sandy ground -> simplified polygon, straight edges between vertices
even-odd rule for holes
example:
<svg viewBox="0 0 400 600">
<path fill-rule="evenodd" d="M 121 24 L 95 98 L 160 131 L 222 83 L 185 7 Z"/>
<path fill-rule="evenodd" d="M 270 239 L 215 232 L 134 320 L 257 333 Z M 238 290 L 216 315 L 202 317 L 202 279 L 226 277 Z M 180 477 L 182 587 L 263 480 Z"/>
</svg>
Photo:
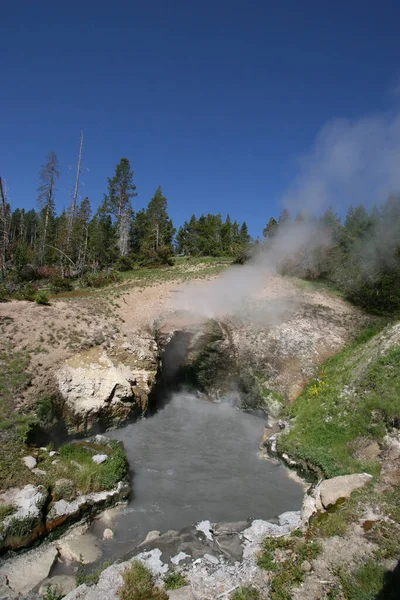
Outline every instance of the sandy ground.
<svg viewBox="0 0 400 600">
<path fill-rule="evenodd" d="M 29 371 L 32 375 L 32 384 L 16 401 L 17 406 L 46 391 L 52 384 L 52 371 L 68 357 L 83 348 L 101 344 L 107 340 L 123 336 L 129 340 L 131 335 L 152 329 L 155 321 L 160 321 L 176 310 L 190 310 L 207 317 L 233 315 L 262 326 L 268 319 L 270 325 L 276 325 L 286 320 L 300 304 L 306 303 L 327 308 L 356 322 L 361 313 L 333 294 L 323 291 L 303 290 L 292 280 L 269 274 L 262 276 L 258 272 L 256 283 L 243 267 L 235 267 L 226 270 L 222 275 L 216 278 L 193 280 L 183 284 L 176 281 L 153 283 L 147 287 L 133 287 L 127 290 L 108 289 L 100 296 L 51 301 L 50 307 L 24 301 L 16 301 L 0 304 L 0 352 L 19 351 L 30 357 Z"/>
</svg>

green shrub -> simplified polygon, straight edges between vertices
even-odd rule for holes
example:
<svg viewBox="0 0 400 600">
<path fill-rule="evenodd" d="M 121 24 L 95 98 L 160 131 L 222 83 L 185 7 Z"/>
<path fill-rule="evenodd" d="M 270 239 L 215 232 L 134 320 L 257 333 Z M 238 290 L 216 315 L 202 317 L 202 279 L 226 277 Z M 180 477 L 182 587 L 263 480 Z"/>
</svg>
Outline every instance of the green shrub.
<svg viewBox="0 0 400 600">
<path fill-rule="evenodd" d="M 38 291 L 40 292 L 37 292 L 34 298 L 36 303 L 40 305 L 48 305 L 49 303 L 49 296 L 47 292 L 43 291 Z"/>
<path fill-rule="evenodd" d="M 45 396 L 41 397 L 36 406 L 36 413 L 40 423 L 46 426 L 50 424 L 57 418 L 58 414 L 58 408 L 53 398 Z"/>
<path fill-rule="evenodd" d="M 245 586 L 237 588 L 231 597 L 231 600 L 259 600 L 260 596 L 259 591 L 255 587 L 251 586 Z"/>
<path fill-rule="evenodd" d="M 168 600 L 168 594 L 163 590 L 154 586 L 151 572 L 140 562 L 136 560 L 132 562 L 131 566 L 124 571 L 122 575 L 124 581 L 123 585 L 118 591 L 119 600 Z"/>
<path fill-rule="evenodd" d="M 89 273 L 85 274 L 80 278 L 80 282 L 82 286 L 88 287 L 99 288 L 121 281 L 121 275 L 116 271 L 101 271 L 103 272 Z"/>
<path fill-rule="evenodd" d="M 180 573 L 176 572 L 172 570 L 169 574 L 164 577 L 164 582 L 166 590 L 167 589 L 177 589 L 187 585 L 187 582 L 184 576 Z"/>
<path fill-rule="evenodd" d="M 62 277 L 58 274 L 54 274 L 50 279 L 50 285 L 51 291 L 55 294 L 62 292 L 70 291 L 74 288 L 73 287 L 72 283 L 67 279 Z"/>
<path fill-rule="evenodd" d="M 0 286 L 0 302 L 5 302 L 9 300 L 9 295 L 6 287 L 2 284 Z"/>
<path fill-rule="evenodd" d="M 127 271 L 132 270 L 133 266 L 133 262 L 132 258 L 125 256 L 120 256 L 116 262 L 115 266 L 118 271 L 123 272 Z"/>
</svg>

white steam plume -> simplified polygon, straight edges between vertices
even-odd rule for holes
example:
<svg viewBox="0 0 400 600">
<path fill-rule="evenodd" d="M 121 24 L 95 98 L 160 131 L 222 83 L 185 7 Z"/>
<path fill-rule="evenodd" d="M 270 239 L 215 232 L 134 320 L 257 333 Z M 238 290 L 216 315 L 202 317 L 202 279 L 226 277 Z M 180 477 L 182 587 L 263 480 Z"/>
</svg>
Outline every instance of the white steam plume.
<svg viewBox="0 0 400 600">
<path fill-rule="evenodd" d="M 367 208 L 385 201 L 389 194 L 400 191 L 400 115 L 391 113 L 378 116 L 367 117 L 357 120 L 336 119 L 325 125 L 318 134 L 312 152 L 299 160 L 300 173 L 294 183 L 283 197 L 283 205 L 293 212 L 305 212 L 314 213 L 331 205 L 336 210 L 347 207 L 351 204 L 363 204 Z"/>
<path fill-rule="evenodd" d="M 353 120 L 337 119 L 325 125 L 317 136 L 313 150 L 299 161 L 300 167 L 299 175 L 282 199 L 282 203 L 293 215 L 298 212 L 313 215 L 321 212 L 331 205 L 335 211 L 342 212 L 351 204 L 362 204 L 368 209 L 385 201 L 389 195 L 400 191 L 400 114 L 386 114 Z M 279 263 L 305 247 L 309 251 L 318 246 L 331 244 L 326 233 L 316 221 L 292 223 L 279 228 L 279 233 L 267 247 L 261 246 L 252 259 L 244 266 L 230 268 L 218 279 L 205 286 L 193 284 L 184 287 L 176 299 L 175 308 L 189 310 L 208 317 L 219 316 L 229 313 L 250 315 L 249 302 L 268 281 Z M 270 304 L 269 313 L 263 316 L 273 321 L 292 302 L 293 298 L 286 302 Z M 366 257 L 371 254 L 371 264 L 376 262 L 376 240 L 371 240 L 368 247 L 362 250 Z M 264 226 L 270 216 L 266 213 L 259 229 Z"/>
</svg>

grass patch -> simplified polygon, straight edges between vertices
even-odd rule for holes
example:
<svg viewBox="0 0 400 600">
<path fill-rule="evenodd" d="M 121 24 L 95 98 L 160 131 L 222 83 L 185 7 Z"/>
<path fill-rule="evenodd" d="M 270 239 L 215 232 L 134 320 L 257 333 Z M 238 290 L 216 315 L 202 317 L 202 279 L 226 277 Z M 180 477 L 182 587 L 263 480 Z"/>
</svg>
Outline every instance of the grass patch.
<svg viewBox="0 0 400 600">
<path fill-rule="evenodd" d="M 56 480 L 65 479 L 68 490 L 66 490 L 68 498 L 72 499 L 74 490 L 83 494 L 113 489 L 118 482 L 127 478 L 129 471 L 129 467 L 126 455 L 122 445 L 115 441 L 111 440 L 104 443 L 98 443 L 82 442 L 66 444 L 59 448 L 58 462 L 53 464 L 54 457 L 50 457 L 48 453 L 43 450 L 38 456 L 38 466 L 47 472 L 47 484 L 53 487 Z M 92 459 L 95 454 L 107 454 L 106 461 L 97 465 Z"/>
<path fill-rule="evenodd" d="M 124 584 L 118 591 L 118 597 L 122 600 L 168 600 L 167 592 L 154 586 L 152 574 L 141 562 L 136 560 L 124 571 L 122 575 Z"/>
<path fill-rule="evenodd" d="M 188 584 L 184 576 L 180 573 L 172 570 L 171 572 L 164 577 L 164 582 L 166 590 L 167 589 L 178 589 Z"/>
<path fill-rule="evenodd" d="M 237 589 L 230 598 L 233 600 L 259 600 L 260 596 L 259 591 L 255 587 L 251 586 L 242 586 Z"/>
<path fill-rule="evenodd" d="M 351 442 L 360 437 L 379 441 L 385 433 L 387 424 L 398 422 L 400 418 L 400 347 L 392 347 L 383 358 L 377 354 L 375 337 L 380 328 L 368 328 L 347 348 L 324 363 L 318 378 L 310 382 L 291 408 L 290 416 L 295 417 L 293 428 L 278 439 L 278 451 L 287 453 L 296 460 L 315 467 L 327 478 L 354 472 L 367 471 L 375 475 L 379 474 L 379 463 L 367 463 L 352 456 Z"/>
<path fill-rule="evenodd" d="M 257 565 L 271 572 L 269 597 L 273 600 L 290 600 L 291 596 L 290 589 L 295 586 L 303 582 L 305 575 L 301 568 L 301 564 L 305 561 L 311 561 L 317 557 L 321 551 L 321 547 L 319 543 L 313 539 L 307 540 L 300 538 L 299 534 L 286 538 L 266 538 L 263 543 L 263 549 L 257 558 Z M 289 549 L 290 554 L 286 553 Z"/>
<path fill-rule="evenodd" d="M 347 600 L 374 600 L 382 589 L 384 584 L 386 571 L 383 566 L 377 563 L 373 560 L 370 560 L 352 572 L 343 569 L 339 570 L 338 576 L 343 590 L 344 596 Z"/>
<path fill-rule="evenodd" d="M 12 504 L 0 504 L 0 531 L 1 531 L 3 520 L 14 513 L 16 509 Z"/>
</svg>

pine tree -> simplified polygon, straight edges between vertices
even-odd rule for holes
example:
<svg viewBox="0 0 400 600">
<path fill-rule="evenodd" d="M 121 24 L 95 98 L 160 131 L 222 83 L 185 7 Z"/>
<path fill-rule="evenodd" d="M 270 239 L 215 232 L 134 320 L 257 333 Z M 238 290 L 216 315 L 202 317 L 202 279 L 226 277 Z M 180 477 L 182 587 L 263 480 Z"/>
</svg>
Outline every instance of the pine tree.
<svg viewBox="0 0 400 600">
<path fill-rule="evenodd" d="M 167 208 L 167 198 L 163 195 L 161 186 L 158 186 L 157 190 L 148 204 L 143 222 L 145 226 L 145 231 L 144 236 L 141 242 L 141 252 L 147 259 L 165 262 L 173 252 L 173 247 L 172 243 L 175 232 L 172 222 L 168 215 Z"/>
<path fill-rule="evenodd" d="M 133 181 L 133 173 L 128 158 L 122 158 L 116 167 L 115 174 L 112 178 L 108 178 L 108 194 L 105 195 L 105 205 L 109 213 L 114 219 L 116 225 L 117 235 L 117 243 L 121 256 L 127 256 L 129 249 L 129 234 L 133 213 L 132 208 L 131 199 L 137 195 L 136 186 Z"/>
<path fill-rule="evenodd" d="M 54 198 L 56 181 L 59 177 L 58 164 L 58 159 L 53 149 L 49 154 L 46 163 L 41 167 L 40 174 L 40 185 L 38 189 L 38 203 L 40 210 L 40 232 L 39 261 L 41 265 L 45 263 L 46 254 L 52 257 L 53 253 L 46 250 L 49 241 L 53 241 L 55 214 L 55 202 Z"/>
<path fill-rule="evenodd" d="M 244 221 L 241 226 L 239 233 L 240 243 L 244 246 L 248 245 L 251 241 L 251 236 L 249 235 L 248 230 L 247 223 Z"/>
<path fill-rule="evenodd" d="M 275 218 L 271 217 L 263 230 L 263 236 L 265 240 L 273 238 L 276 234 L 278 230 L 278 224 Z"/>
<path fill-rule="evenodd" d="M 278 222 L 279 226 L 282 226 L 289 223 L 291 219 L 291 217 L 289 212 L 286 208 L 284 209 L 283 209 L 279 217 Z"/>
<path fill-rule="evenodd" d="M 229 255 L 232 250 L 232 223 L 229 214 L 228 214 L 224 223 L 221 228 L 221 249 L 223 254 Z"/>
</svg>

